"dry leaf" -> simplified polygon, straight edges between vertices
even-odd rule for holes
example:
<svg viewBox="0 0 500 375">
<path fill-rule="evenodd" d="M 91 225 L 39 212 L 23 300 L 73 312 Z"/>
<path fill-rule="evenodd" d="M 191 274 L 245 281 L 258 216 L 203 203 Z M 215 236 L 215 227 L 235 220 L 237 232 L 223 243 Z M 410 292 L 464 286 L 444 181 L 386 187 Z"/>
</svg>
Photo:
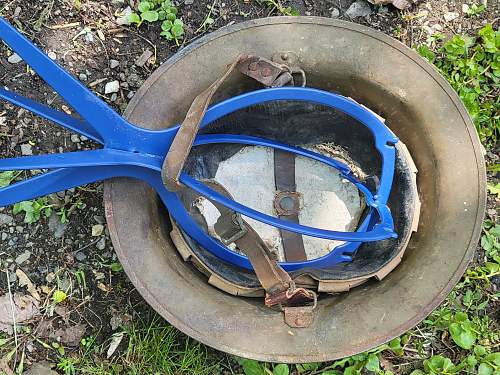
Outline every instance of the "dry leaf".
<svg viewBox="0 0 500 375">
<path fill-rule="evenodd" d="M 64 344 L 71 346 L 78 346 L 81 340 L 85 334 L 87 327 L 83 324 L 78 324 L 73 326 L 60 328 L 55 331 L 49 335 L 49 338 L 58 339 Z"/>
<path fill-rule="evenodd" d="M 37 301 L 41 300 L 40 296 L 35 286 L 34 285 L 25 273 L 20 268 L 16 268 L 16 275 L 18 278 L 20 287 L 26 286 L 28 291 Z"/>
<path fill-rule="evenodd" d="M 107 352 L 107 358 L 109 359 L 114 353 L 121 342 L 125 333 L 121 332 L 120 333 L 116 333 L 112 335 L 111 342 Z"/>
<path fill-rule="evenodd" d="M 0 330 L 12 334 L 13 332 L 12 326 L 14 322 L 11 315 L 14 315 L 16 323 L 21 323 L 30 319 L 31 319 L 39 314 L 39 305 L 37 300 L 30 296 L 26 295 L 15 294 L 12 298 L 8 295 L 4 295 L 0 297 Z"/>
</svg>

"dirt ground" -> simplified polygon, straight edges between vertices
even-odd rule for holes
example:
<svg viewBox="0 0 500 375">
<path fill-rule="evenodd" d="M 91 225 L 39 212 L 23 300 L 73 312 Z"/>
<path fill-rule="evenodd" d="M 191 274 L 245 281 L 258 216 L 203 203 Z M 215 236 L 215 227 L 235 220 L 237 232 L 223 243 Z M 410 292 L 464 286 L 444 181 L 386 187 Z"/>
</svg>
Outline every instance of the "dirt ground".
<svg viewBox="0 0 500 375">
<path fill-rule="evenodd" d="M 24 223 L 22 214 L 13 215 L 12 207 L 0 208 L 0 262 L 0 296 L 10 293 L 30 294 L 26 276 L 39 296 L 41 308 L 45 308 L 43 316 L 34 317 L 31 327 L 41 339 L 58 337 L 68 348 L 90 335 L 103 339 L 108 338 L 117 327 L 131 318 L 131 305 L 146 312 L 149 308 L 135 290 L 118 264 L 104 219 L 101 183 L 52 195 L 48 202 L 54 209 L 50 217 L 43 217 L 33 225 Z M 91 1 L 87 0 L 0 0 L 0 13 L 60 64 L 107 102 L 121 112 L 147 77 L 173 54 L 204 34 L 224 26 L 251 19 L 278 15 L 277 11 L 264 2 L 228 0 L 181 0 L 176 2 L 185 25 L 186 35 L 180 46 L 161 37 L 158 25 L 145 24 L 139 27 L 118 24 L 117 20 L 127 6 L 135 7 L 134 0 Z M 411 47 L 424 43 L 436 30 L 448 36 L 454 33 L 473 32 L 488 22 L 498 23 L 499 12 L 489 0 L 489 10 L 476 17 L 465 17 L 462 4 L 471 2 L 456 0 L 438 0 L 422 1 L 406 10 L 400 11 L 391 6 L 368 6 L 367 14 L 351 19 L 346 12 L 354 1 L 348 0 L 291 0 L 288 4 L 297 9 L 301 15 L 333 17 L 360 23 L 382 31 Z M 92 149 L 96 145 L 14 106 L 0 102 L 0 153 L 1 157 Z M 12 51 L 0 43 L 0 84 L 18 93 L 71 113 L 61 98 L 22 62 L 12 63 L 9 59 Z M 26 367 L 42 359 L 53 360 L 53 355 L 37 342 L 26 342 Z M 49 309 L 52 294 L 55 289 L 66 291 L 71 296 L 63 307 Z M 105 94 L 106 84 L 118 80 L 120 87 L 117 93 Z M 71 210 L 67 223 L 62 224 L 56 212 Z M 149 50 L 153 55 L 147 62 L 140 61 Z M 215 21 L 210 24 L 204 23 L 208 14 Z"/>
</svg>

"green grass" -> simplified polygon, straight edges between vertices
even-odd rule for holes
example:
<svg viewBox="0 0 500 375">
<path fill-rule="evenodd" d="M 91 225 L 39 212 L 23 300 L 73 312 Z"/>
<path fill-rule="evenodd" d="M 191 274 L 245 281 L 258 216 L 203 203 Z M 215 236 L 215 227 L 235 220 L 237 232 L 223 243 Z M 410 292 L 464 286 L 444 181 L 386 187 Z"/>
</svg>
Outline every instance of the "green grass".
<svg viewBox="0 0 500 375">
<path fill-rule="evenodd" d="M 205 375 L 213 374 L 219 366 L 219 360 L 214 356 L 209 354 L 204 346 L 191 339 L 187 338 L 156 315 L 151 320 L 143 320 L 137 314 L 129 326 L 125 327 L 117 334 L 122 337 L 118 347 L 110 358 L 105 359 L 114 336 L 99 346 L 91 336 L 82 340 L 80 351 L 71 355 L 59 356 L 57 368 L 66 375 L 81 374 L 110 375 L 117 374 L 138 375 L 147 374 L 176 375 L 180 374 L 193 375 Z"/>
<path fill-rule="evenodd" d="M 463 36 L 457 35 L 443 43 L 444 36 L 440 34 L 436 34 L 431 37 L 428 43 L 418 47 L 419 53 L 437 67 L 458 93 L 468 110 L 476 125 L 477 130 L 481 140 L 485 146 L 495 145 L 500 131 L 500 32 L 487 23 L 475 36 Z"/>
</svg>

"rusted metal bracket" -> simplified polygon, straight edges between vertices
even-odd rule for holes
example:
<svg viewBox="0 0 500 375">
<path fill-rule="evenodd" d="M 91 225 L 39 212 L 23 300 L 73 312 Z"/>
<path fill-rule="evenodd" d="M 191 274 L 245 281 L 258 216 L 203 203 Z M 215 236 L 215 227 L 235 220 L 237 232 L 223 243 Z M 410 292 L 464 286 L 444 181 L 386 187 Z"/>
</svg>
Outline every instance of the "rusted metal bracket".
<svg viewBox="0 0 500 375">
<path fill-rule="evenodd" d="M 286 61 L 289 56 L 294 64 L 298 62 L 298 58 L 292 57 L 297 55 L 288 52 L 286 53 L 279 53 L 275 55 L 280 57 L 280 61 L 271 60 L 258 56 L 251 55 L 240 60 L 237 67 L 240 72 L 258 81 L 267 87 L 281 87 L 288 84 L 295 85 L 293 74 L 300 74 L 302 78 L 301 86 L 305 86 L 306 80 L 304 71 L 297 65 L 292 66 L 287 64 Z"/>
</svg>

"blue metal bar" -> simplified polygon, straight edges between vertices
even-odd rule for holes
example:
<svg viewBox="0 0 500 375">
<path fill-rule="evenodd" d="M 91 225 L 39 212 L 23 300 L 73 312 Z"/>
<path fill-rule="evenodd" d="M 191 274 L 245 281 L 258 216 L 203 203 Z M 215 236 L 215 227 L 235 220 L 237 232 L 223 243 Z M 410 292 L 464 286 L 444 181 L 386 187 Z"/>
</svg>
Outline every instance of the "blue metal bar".
<svg viewBox="0 0 500 375">
<path fill-rule="evenodd" d="M 102 144 L 104 142 L 101 136 L 97 133 L 93 127 L 84 120 L 76 118 L 24 97 L 9 91 L 0 87 L 0 98 L 20 107 L 30 111 L 61 126 L 85 136 L 90 139 Z"/>
<path fill-rule="evenodd" d="M 0 38 L 8 45 L 63 98 L 74 110 L 78 112 L 104 141 L 107 147 L 136 151 L 136 142 L 134 138 L 138 135 L 135 128 L 83 85 L 52 60 L 43 52 L 22 35 L 0 16 Z"/>
<path fill-rule="evenodd" d="M 194 142 L 194 146 L 205 144 L 230 143 L 251 145 L 268 147 L 292 153 L 318 161 L 338 170 L 343 174 L 351 174 L 351 169 L 346 164 L 334 159 L 324 156 L 320 154 L 303 148 L 291 146 L 281 142 L 257 137 L 233 134 L 211 134 L 207 135 L 201 135 L 197 136 Z"/>
<path fill-rule="evenodd" d="M 0 159 L 0 171 L 15 170 L 52 169 L 75 167 L 106 166 L 110 167 L 115 166 L 137 166 L 152 169 L 158 172 L 161 172 L 162 158 L 153 155 L 132 153 L 127 151 L 108 149 L 98 149 L 100 150 L 81 151 L 56 154 L 49 154 L 34 156 L 28 156 L 4 159 Z M 70 188 L 78 185 L 74 182 Z"/>
<path fill-rule="evenodd" d="M 274 217 L 263 213 L 241 204 L 219 193 L 186 174 L 181 172 L 180 182 L 211 200 L 219 203 L 233 210 L 258 221 L 279 228 L 309 236 L 342 241 L 376 241 L 384 239 L 397 237 L 392 227 L 392 218 L 388 209 L 384 205 L 375 207 L 378 211 L 381 219 L 380 223 L 376 224 L 371 231 L 364 232 L 360 233 L 356 232 L 343 232 L 327 230 L 306 226 L 283 220 Z"/>
<path fill-rule="evenodd" d="M 160 131 L 141 129 L 129 123 L 54 62 L 0 17 L 0 38 L 12 48 L 81 115 L 82 119 L 77 119 L 0 88 L 0 97 L 29 110 L 45 118 L 103 144 L 105 148 L 100 150 L 0 160 L 0 170 L 39 169 L 56 169 L 42 175 L 0 189 L 0 205 L 6 205 L 87 183 L 118 176 L 133 177 L 147 182 L 157 191 L 172 216 L 184 231 L 197 242 L 222 259 L 245 268 L 252 269 L 248 259 L 230 250 L 202 230 L 191 218 L 177 195 L 166 190 L 161 180 L 160 173 L 161 164 L 178 130 L 178 126 Z M 351 241 L 332 250 L 330 254 L 316 260 L 298 263 L 283 263 L 284 269 L 291 270 L 306 267 L 323 268 L 342 261 L 350 260 L 350 255 L 362 242 L 394 237 L 392 217 L 386 204 L 389 197 L 394 173 L 396 137 L 371 111 L 344 97 L 316 89 L 287 87 L 254 91 L 230 99 L 209 108 L 200 127 L 205 127 L 212 122 L 228 114 L 250 106 L 271 101 L 306 101 L 332 107 L 343 112 L 364 124 L 373 134 L 376 147 L 382 158 L 382 169 L 380 186 L 375 194 L 355 178 L 348 167 L 342 163 L 313 152 L 281 143 L 247 136 L 227 135 L 206 135 L 197 137 L 196 145 L 215 143 L 234 143 L 258 145 L 277 148 L 317 160 L 337 169 L 365 195 L 367 203 L 371 208 L 368 215 L 355 233 L 328 231 L 282 221 L 254 210 L 221 195 L 183 173 L 180 180 L 201 194 L 247 216 L 280 228 L 318 237 Z"/>
</svg>

